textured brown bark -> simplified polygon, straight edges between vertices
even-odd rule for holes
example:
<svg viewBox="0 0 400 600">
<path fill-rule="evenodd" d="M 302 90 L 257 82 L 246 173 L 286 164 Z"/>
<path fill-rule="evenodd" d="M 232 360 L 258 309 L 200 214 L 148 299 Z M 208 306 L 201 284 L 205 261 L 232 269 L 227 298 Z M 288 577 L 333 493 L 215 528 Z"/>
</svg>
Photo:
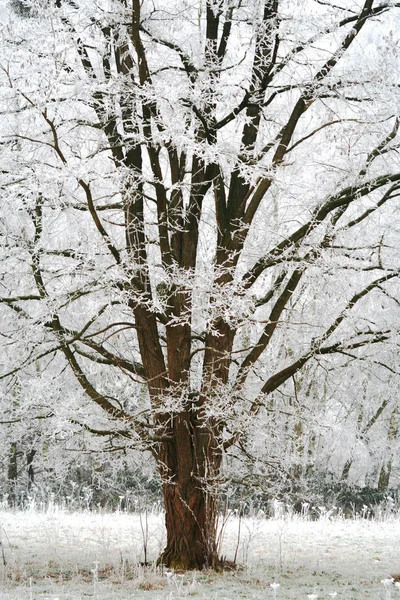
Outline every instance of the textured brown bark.
<svg viewBox="0 0 400 600">
<path fill-rule="evenodd" d="M 193 411 L 189 409 L 176 417 L 173 428 L 173 439 L 169 442 L 163 443 L 160 452 L 160 470 L 163 483 L 163 493 L 166 515 L 167 544 L 158 562 L 170 568 L 187 570 L 209 568 L 217 568 L 220 564 L 217 552 L 216 534 L 217 520 L 217 505 L 214 484 L 220 468 L 220 454 L 211 431 L 195 421 Z"/>
<path fill-rule="evenodd" d="M 217 553 L 215 529 L 216 525 L 215 500 L 193 478 L 184 491 L 181 486 L 167 483 L 163 484 L 163 494 L 166 513 L 167 545 L 159 559 L 159 563 L 171 568 L 187 570 L 209 568 L 218 568 L 219 562 Z"/>
</svg>

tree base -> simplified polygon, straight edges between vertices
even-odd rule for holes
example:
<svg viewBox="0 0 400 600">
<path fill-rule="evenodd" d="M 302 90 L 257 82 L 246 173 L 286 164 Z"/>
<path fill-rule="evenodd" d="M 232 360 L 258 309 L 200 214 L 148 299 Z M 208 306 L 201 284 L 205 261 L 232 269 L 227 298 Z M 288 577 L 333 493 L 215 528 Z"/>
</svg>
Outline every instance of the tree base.
<svg viewBox="0 0 400 600">
<path fill-rule="evenodd" d="M 209 569 L 214 570 L 219 572 L 224 570 L 224 561 L 218 557 L 216 552 L 206 556 L 203 554 L 199 555 L 193 554 L 188 555 L 180 553 L 173 552 L 167 548 L 160 556 L 157 561 L 157 565 L 178 571 L 202 570 Z"/>
</svg>

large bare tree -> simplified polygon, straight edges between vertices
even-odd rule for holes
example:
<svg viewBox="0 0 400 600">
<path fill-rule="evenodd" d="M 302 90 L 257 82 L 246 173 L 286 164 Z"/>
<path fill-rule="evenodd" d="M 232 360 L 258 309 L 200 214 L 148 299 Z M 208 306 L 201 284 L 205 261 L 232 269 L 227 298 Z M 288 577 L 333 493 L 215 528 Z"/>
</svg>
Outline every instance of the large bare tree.
<svg viewBox="0 0 400 600">
<path fill-rule="evenodd" d="M 39 372 L 48 385 L 57 378 L 69 382 L 53 405 L 71 405 L 70 423 L 112 440 L 115 448 L 135 445 L 153 452 L 161 477 L 166 514 L 167 545 L 159 561 L 170 567 L 189 569 L 219 565 L 216 536 L 218 487 L 224 453 L 235 446 L 244 447 L 252 423 L 279 403 L 284 394 L 295 397 L 297 415 L 302 412 L 295 379 L 313 361 L 325 369 L 361 358 L 395 372 L 393 352 L 399 257 L 395 207 L 400 188 L 398 141 L 400 95 L 396 74 L 399 30 L 395 3 L 382 1 L 342 2 L 263 0 L 55 0 L 37 0 L 27 17 L 4 27 L 2 46 L 2 231 L 2 340 L 7 356 L 2 376 L 9 383 Z M 88 398 L 94 409 L 85 413 Z"/>
</svg>

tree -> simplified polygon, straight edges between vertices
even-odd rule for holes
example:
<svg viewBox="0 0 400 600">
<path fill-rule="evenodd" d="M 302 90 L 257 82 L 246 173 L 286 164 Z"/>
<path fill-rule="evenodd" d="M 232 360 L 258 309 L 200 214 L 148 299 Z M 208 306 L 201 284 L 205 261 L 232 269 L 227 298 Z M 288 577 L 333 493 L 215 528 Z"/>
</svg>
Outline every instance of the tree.
<svg viewBox="0 0 400 600">
<path fill-rule="evenodd" d="M 9 5 L 13 12 L 23 17 L 26 17 L 30 16 L 31 12 L 31 7 L 28 5 L 22 0 L 9 0 Z"/>
<path fill-rule="evenodd" d="M 363 5 L 269 0 L 130 1 L 126 0 L 40 0 L 33 3 L 30 19 L 17 20 L 3 30 L 2 55 L 2 172 L 2 342 L 8 358 L 1 377 L 11 389 L 15 382 L 31 397 L 28 414 L 37 418 L 60 411 L 71 424 L 106 438 L 114 449 L 136 447 L 151 450 L 161 475 L 166 515 L 167 545 L 159 560 L 167 566 L 188 569 L 219 565 L 216 540 L 217 494 L 224 454 L 235 448 L 245 450 L 247 435 L 258 418 L 285 406 L 287 396 L 297 403 L 295 419 L 300 418 L 302 399 L 296 396 L 296 380 L 313 361 L 335 377 L 335 367 L 359 359 L 395 373 L 395 311 L 399 270 L 396 203 L 400 188 L 400 168 L 397 150 L 399 87 L 394 78 L 398 36 L 396 3 L 368 0 Z M 40 404 L 30 386 L 33 379 L 43 391 Z"/>
</svg>

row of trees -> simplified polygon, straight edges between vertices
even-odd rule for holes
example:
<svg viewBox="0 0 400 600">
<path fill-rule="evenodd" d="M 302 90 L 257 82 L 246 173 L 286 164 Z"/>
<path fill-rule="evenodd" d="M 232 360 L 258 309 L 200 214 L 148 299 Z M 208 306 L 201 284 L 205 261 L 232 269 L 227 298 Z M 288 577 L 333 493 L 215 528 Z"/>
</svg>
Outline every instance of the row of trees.
<svg viewBox="0 0 400 600">
<path fill-rule="evenodd" d="M 50 423 L 54 437 L 85 431 L 103 442 L 110 451 L 150 451 L 160 474 L 166 515 L 167 545 L 159 560 L 169 567 L 196 568 L 219 565 L 216 543 L 217 498 L 226 456 L 234 457 L 252 477 L 278 471 L 294 448 L 302 458 L 297 469 L 323 458 L 323 447 L 312 432 L 327 428 L 340 444 L 352 418 L 354 447 L 380 426 L 392 453 L 397 440 L 399 221 L 400 167 L 398 149 L 400 90 L 397 77 L 399 20 L 396 3 L 372 0 L 339 4 L 316 0 L 142 0 L 26 0 L 22 13 L 3 22 L 1 48 L 1 315 L 2 373 L 5 422 L 34 429 L 37 423 Z M 393 454 L 380 460 L 382 482 L 390 476 Z M 342 474 L 349 475 L 355 456 L 346 452 Z"/>
</svg>

